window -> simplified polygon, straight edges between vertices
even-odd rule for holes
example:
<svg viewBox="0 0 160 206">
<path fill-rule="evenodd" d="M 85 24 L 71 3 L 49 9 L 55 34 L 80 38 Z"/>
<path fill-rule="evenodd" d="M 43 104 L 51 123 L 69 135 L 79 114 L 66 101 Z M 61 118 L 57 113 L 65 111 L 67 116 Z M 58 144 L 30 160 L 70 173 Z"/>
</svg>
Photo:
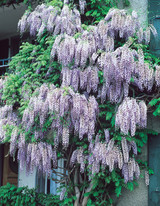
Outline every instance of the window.
<svg viewBox="0 0 160 206">
<path fill-rule="evenodd" d="M 59 194 L 58 190 L 59 190 L 61 183 L 63 180 L 64 169 L 65 165 L 65 161 L 64 159 L 60 159 L 59 161 L 58 159 L 58 166 L 56 170 L 55 168 L 51 174 L 50 178 L 47 178 L 47 176 L 44 177 L 41 173 L 40 175 L 37 171 L 36 182 L 37 192 L 42 192 L 47 194 L 51 193 L 50 194 L 56 195 Z"/>
</svg>

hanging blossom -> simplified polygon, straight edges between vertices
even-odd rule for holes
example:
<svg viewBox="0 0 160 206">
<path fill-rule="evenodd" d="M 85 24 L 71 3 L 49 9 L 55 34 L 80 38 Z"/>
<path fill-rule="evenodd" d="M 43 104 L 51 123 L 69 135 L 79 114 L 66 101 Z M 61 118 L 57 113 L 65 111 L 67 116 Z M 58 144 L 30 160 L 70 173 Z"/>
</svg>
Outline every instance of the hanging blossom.
<svg viewBox="0 0 160 206">
<path fill-rule="evenodd" d="M 14 125 L 14 129 L 12 130 L 10 142 L 10 153 L 13 157 L 14 156 L 18 145 L 17 144 L 17 138 L 19 134 L 18 133 L 18 127 L 17 127 L 20 123 L 20 119 L 18 117 L 16 113 L 13 109 L 13 106 L 11 106 L 5 105 L 0 108 L 0 142 L 3 143 L 7 137 L 7 131 L 5 127 L 6 125 L 13 127 Z"/>
<path fill-rule="evenodd" d="M 113 102 L 118 102 L 123 91 L 124 97 L 128 96 L 128 93 L 130 81 L 132 74 L 134 70 L 134 56 L 132 50 L 130 50 L 126 45 L 124 46 L 119 48 L 114 52 L 112 52 L 102 53 L 98 60 L 99 66 L 102 68 L 104 81 L 101 93 L 101 98 L 102 102 L 106 99 L 106 95 L 107 95 L 110 101 Z"/>
<path fill-rule="evenodd" d="M 28 143 L 25 138 L 25 133 L 19 130 L 18 131 L 18 127 L 14 127 L 14 129 L 12 130 L 10 142 L 10 154 L 11 156 L 15 156 L 16 151 L 18 150 L 18 155 L 17 157 L 19 161 L 20 168 L 22 171 L 25 167 L 26 168 L 27 174 L 32 173 L 35 167 L 37 168 L 39 172 L 49 175 L 51 171 L 52 167 L 57 167 L 57 157 L 56 150 L 54 150 L 50 144 L 43 142 L 32 143 Z"/>
<path fill-rule="evenodd" d="M 116 118 L 115 125 L 117 129 L 120 128 L 121 132 L 126 135 L 128 135 L 129 130 L 131 132 L 131 136 L 134 136 L 136 131 L 136 127 L 138 126 L 141 128 L 145 128 L 147 125 L 147 109 L 146 105 L 144 101 L 142 101 L 138 103 L 137 104 L 136 99 L 130 98 L 128 97 L 124 99 L 121 105 L 120 105 L 116 114 Z"/>
<path fill-rule="evenodd" d="M 135 63 L 134 71 L 133 76 L 132 76 L 134 80 L 134 84 L 142 91 L 145 89 L 149 91 L 151 91 L 154 84 L 155 78 L 155 74 L 153 69 L 152 67 L 151 69 L 149 64 L 144 62 L 144 57 L 143 52 L 144 51 L 140 50 L 138 52 L 138 61 L 136 62 Z"/>
<path fill-rule="evenodd" d="M 0 142 L 3 142 L 5 140 L 6 136 L 6 132 L 7 132 L 5 128 L 4 130 L 4 126 L 9 125 L 11 126 L 15 126 L 19 125 L 20 121 L 17 115 L 13 110 L 13 107 L 11 106 L 6 105 L 0 108 Z"/>
<path fill-rule="evenodd" d="M 79 5 L 80 11 L 83 15 L 84 13 L 84 12 L 86 5 L 87 5 L 86 0 L 79 0 Z M 70 2 L 70 0 L 64 0 L 64 4 L 69 4 Z"/>
<path fill-rule="evenodd" d="M 145 171 L 145 183 L 147 187 L 149 184 L 149 180 L 150 180 L 149 176 L 149 172 L 147 171 Z"/>
<path fill-rule="evenodd" d="M 160 85 L 160 66 L 157 65 L 155 68 L 155 78 L 156 86 L 159 87 Z"/>
<path fill-rule="evenodd" d="M 75 33 L 72 35 L 67 32 L 65 35 L 61 35 L 57 36 L 52 48 L 51 55 L 51 61 L 57 55 L 59 61 L 62 65 L 67 66 L 74 63 L 75 66 L 84 68 L 86 66 L 87 60 L 90 60 L 90 64 L 94 64 L 98 56 L 97 52 L 100 50 L 107 52 L 114 52 L 114 40 L 120 32 L 122 38 L 134 36 L 137 30 L 139 30 L 139 26 L 138 20 L 135 14 L 131 16 L 132 15 L 127 15 L 126 11 L 123 10 L 111 9 L 107 15 L 105 19 L 100 21 L 97 26 L 90 26 L 87 31 L 79 31 L 81 35 L 76 39 L 73 37 Z M 115 54 L 115 55 L 121 56 L 122 51 L 122 59 L 127 58 L 129 55 L 131 59 L 131 52 L 124 47 L 122 47 L 121 51 L 118 49 Z M 149 29 L 145 29 L 146 36 L 145 34 L 146 41 L 150 42 L 148 38 L 148 33 Z M 119 23 L 119 18 L 120 16 L 120 21 L 124 21 L 128 23 Z M 61 34 L 65 34 L 62 31 Z M 128 50 L 130 54 L 127 54 Z M 116 54 L 117 52 L 120 54 Z M 143 33 L 143 29 L 142 30 Z"/>
<path fill-rule="evenodd" d="M 64 66 L 74 65 L 77 69 L 77 67 L 85 68 L 87 62 L 96 51 L 96 47 L 95 40 L 92 33 L 89 37 L 89 33 L 85 31 L 80 38 L 77 39 L 77 40 L 73 37 L 66 34 L 57 36 L 53 45 L 51 52 L 51 61 L 54 60 L 55 56 L 57 56 L 59 62 Z M 92 61 L 94 60 L 89 60 Z"/>
<path fill-rule="evenodd" d="M 2 79 L 1 77 L 0 82 L 0 100 L 2 100 L 3 91 L 4 85 L 6 81 L 6 79 Z"/>
<path fill-rule="evenodd" d="M 98 48 L 107 52 L 112 51 L 114 51 L 114 36 L 111 36 L 108 32 L 109 27 L 108 22 L 104 21 L 106 20 L 101 20 L 98 24 L 95 30 L 94 31 L 94 36 L 96 40 L 96 44 Z"/>
<path fill-rule="evenodd" d="M 18 140 L 18 158 L 20 166 L 20 169 L 23 170 L 25 166 L 26 168 L 27 174 L 32 173 L 35 167 L 39 170 L 38 171 L 44 174 L 50 175 L 50 174 L 52 167 L 57 167 L 57 155 L 55 150 L 53 150 L 51 145 L 47 143 L 44 142 L 32 143 L 27 144 L 25 141 L 25 136 L 21 134 L 21 135 Z"/>
<path fill-rule="evenodd" d="M 121 148 L 116 146 L 114 140 L 112 139 L 108 141 L 108 132 L 106 129 L 105 133 L 105 136 L 107 136 L 107 142 L 103 143 L 98 140 L 100 139 L 96 137 L 95 143 L 89 143 L 94 145 L 90 146 L 88 151 L 89 155 L 86 155 L 83 148 L 77 149 L 73 152 L 70 161 L 70 166 L 73 167 L 73 165 L 77 163 L 80 164 L 80 170 L 83 174 L 85 169 L 85 168 L 88 164 L 91 174 L 90 178 L 92 178 L 94 174 L 99 173 L 101 166 L 104 170 L 108 166 L 111 173 L 114 169 L 118 167 L 122 172 L 122 174 L 124 177 L 126 183 L 133 180 L 134 176 L 138 179 L 140 175 L 140 171 L 138 163 L 137 164 L 133 158 L 129 158 L 129 152 L 133 143 L 128 142 L 123 136 L 122 140 L 122 151 Z M 136 144 L 134 144 L 134 147 L 136 147 Z"/>
<path fill-rule="evenodd" d="M 122 168 L 122 174 L 124 177 L 125 183 L 127 183 L 129 181 L 133 181 L 134 176 L 132 175 L 135 175 L 136 179 L 138 179 L 140 175 L 140 169 L 138 163 L 134 161 L 136 160 L 132 159 L 129 161 L 130 162 L 124 164 Z"/>
<path fill-rule="evenodd" d="M 105 21 L 109 22 L 109 26 L 108 31 L 111 36 L 116 36 L 118 34 L 120 38 L 123 38 L 128 39 L 128 37 L 133 36 L 139 28 L 140 27 L 138 19 L 138 15 L 134 12 L 133 11 L 132 15 L 127 15 L 127 11 L 125 10 L 111 9 L 108 13 L 105 18 Z"/>
<path fill-rule="evenodd" d="M 62 88 L 56 88 L 52 85 L 49 87 L 45 84 L 40 87 L 39 91 L 39 95 L 32 98 L 29 103 L 29 107 L 25 110 L 23 115 L 22 122 L 23 126 L 26 131 L 30 130 L 35 124 L 35 118 L 38 117 L 40 123 L 37 129 L 34 134 L 36 140 L 40 139 L 41 140 L 43 139 L 44 133 L 42 133 L 42 129 L 45 122 L 50 113 L 52 119 L 51 130 L 56 133 L 54 140 L 55 147 L 56 149 L 61 141 L 63 146 L 62 147 L 67 148 L 69 144 L 69 135 L 73 132 L 79 136 L 80 140 L 86 135 L 88 136 L 88 140 L 91 141 L 93 136 L 95 133 L 95 128 L 96 120 L 98 113 L 98 104 L 94 96 L 90 96 L 88 99 L 83 95 L 76 93 L 70 88 L 66 91 Z M 65 121 L 61 121 L 62 117 Z"/>
<path fill-rule="evenodd" d="M 76 42 L 75 38 L 70 36 L 66 34 L 64 35 L 60 35 L 56 37 L 58 38 L 56 38 L 51 51 L 51 59 L 55 59 L 54 58 L 56 54 L 58 58 L 58 60 L 63 66 L 67 66 L 72 63 L 75 56 Z"/>
<path fill-rule="evenodd" d="M 79 0 L 79 5 L 81 13 L 84 14 L 84 12 L 86 5 L 87 5 L 86 0 Z"/>
<path fill-rule="evenodd" d="M 114 52 L 106 52 L 102 53 L 100 57 L 98 59 L 98 63 L 100 67 L 103 71 L 103 75 L 104 81 L 103 86 L 101 92 L 101 102 L 105 101 L 107 94 L 107 96 L 111 102 L 113 102 L 117 103 L 119 100 L 121 96 L 127 97 L 129 92 L 129 86 L 131 83 L 131 77 L 134 81 L 133 84 L 136 85 L 142 92 L 145 88 L 147 91 L 151 91 L 155 81 L 155 74 L 153 68 L 150 68 L 149 64 L 145 63 L 144 60 L 144 56 L 142 51 L 140 50 L 137 52 L 134 50 L 129 49 L 127 44 L 126 44 L 122 47 L 117 48 Z M 158 80 L 158 76 L 157 74 L 157 78 Z"/>
<path fill-rule="evenodd" d="M 95 93 L 98 91 L 99 80 L 98 73 L 98 68 L 94 66 L 90 66 L 83 70 L 83 71 L 79 69 L 70 69 L 66 67 L 62 68 L 62 87 L 67 86 L 71 86 L 76 92 L 79 90 L 83 90 L 87 91 L 88 94 L 92 92 Z"/>
<path fill-rule="evenodd" d="M 145 44 L 149 44 L 150 40 L 150 34 L 152 30 L 152 33 L 155 33 L 155 28 L 154 30 L 152 25 L 152 27 L 150 26 L 144 30 L 140 26 L 140 22 L 139 22 L 137 13 L 134 11 L 133 10 L 132 15 L 128 15 L 126 10 L 112 9 L 110 9 L 104 20 L 108 22 L 108 26 L 106 30 L 106 34 L 107 32 L 110 36 L 115 37 L 118 35 L 121 38 L 125 38 L 126 40 L 130 37 L 134 37 L 135 33 L 138 38 L 138 42 L 140 43 L 144 42 Z"/>
<path fill-rule="evenodd" d="M 106 129 L 104 130 L 105 136 L 105 140 L 107 144 L 108 144 L 108 143 L 110 139 L 110 134 L 108 129 Z"/>
<path fill-rule="evenodd" d="M 19 135 L 19 131 L 17 127 L 14 127 L 11 134 L 10 143 L 10 154 L 11 156 L 15 156 L 16 151 L 18 148 L 18 143 Z"/>
<path fill-rule="evenodd" d="M 40 5 L 38 5 L 33 12 L 27 12 L 23 15 L 18 24 L 18 28 L 21 34 L 22 34 L 27 30 L 29 30 L 31 36 L 35 36 L 36 35 L 41 36 L 44 32 L 45 30 L 56 35 L 60 34 L 61 33 L 66 33 L 69 35 L 73 35 L 77 32 L 81 32 L 82 31 L 81 24 L 80 14 L 78 10 L 76 9 L 70 10 L 67 4 L 64 5 L 61 11 L 58 7 L 48 6 L 44 4 Z"/>
</svg>

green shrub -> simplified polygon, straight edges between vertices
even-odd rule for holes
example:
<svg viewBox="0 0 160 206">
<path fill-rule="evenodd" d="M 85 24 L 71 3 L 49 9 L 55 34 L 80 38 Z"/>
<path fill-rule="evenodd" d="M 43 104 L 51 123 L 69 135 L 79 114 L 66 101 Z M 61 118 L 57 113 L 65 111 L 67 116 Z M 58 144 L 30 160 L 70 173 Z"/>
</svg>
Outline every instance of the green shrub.
<svg viewBox="0 0 160 206">
<path fill-rule="evenodd" d="M 56 195 L 56 196 L 50 194 L 38 193 L 37 193 L 35 189 L 28 189 L 28 187 L 19 187 L 19 188 L 13 185 L 10 185 L 8 182 L 7 185 L 0 187 L 0 205 L 11 206 L 50 206 L 52 205 L 57 206 L 61 205 L 61 203 L 59 199 L 59 196 Z"/>
</svg>

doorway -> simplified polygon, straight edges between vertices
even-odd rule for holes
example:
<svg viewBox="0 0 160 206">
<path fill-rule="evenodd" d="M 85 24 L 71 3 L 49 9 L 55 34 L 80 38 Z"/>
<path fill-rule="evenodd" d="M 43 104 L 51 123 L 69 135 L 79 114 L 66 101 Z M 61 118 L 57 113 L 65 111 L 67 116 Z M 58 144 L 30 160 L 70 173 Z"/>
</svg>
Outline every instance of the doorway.
<svg viewBox="0 0 160 206">
<path fill-rule="evenodd" d="M 3 156 L 0 157 L 4 157 L 3 158 L 1 162 L 1 186 L 6 185 L 8 183 L 18 186 L 18 164 L 17 159 L 16 157 L 14 161 L 13 159 L 9 154 L 9 144 L 5 144 L 0 146 L 3 147 L 2 153 L 3 151 Z"/>
</svg>

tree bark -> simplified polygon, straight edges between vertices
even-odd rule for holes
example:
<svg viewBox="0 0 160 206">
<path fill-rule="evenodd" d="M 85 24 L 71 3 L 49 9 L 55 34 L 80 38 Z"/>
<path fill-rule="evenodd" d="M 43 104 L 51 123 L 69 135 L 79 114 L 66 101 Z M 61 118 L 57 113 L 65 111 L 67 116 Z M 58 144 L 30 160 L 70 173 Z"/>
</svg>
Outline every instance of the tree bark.
<svg viewBox="0 0 160 206">
<path fill-rule="evenodd" d="M 89 195 L 84 197 L 82 202 L 82 206 L 87 206 L 88 198 L 89 200 Z M 85 193 L 87 193 L 91 192 L 91 191 L 93 187 L 93 183 L 91 182 L 88 188 L 86 189 Z"/>
<path fill-rule="evenodd" d="M 74 177 L 75 190 L 76 198 L 77 198 L 74 203 L 74 206 L 80 206 L 79 201 L 80 197 L 80 193 L 79 189 L 76 185 L 78 184 L 78 170 L 76 167 Z"/>
</svg>

